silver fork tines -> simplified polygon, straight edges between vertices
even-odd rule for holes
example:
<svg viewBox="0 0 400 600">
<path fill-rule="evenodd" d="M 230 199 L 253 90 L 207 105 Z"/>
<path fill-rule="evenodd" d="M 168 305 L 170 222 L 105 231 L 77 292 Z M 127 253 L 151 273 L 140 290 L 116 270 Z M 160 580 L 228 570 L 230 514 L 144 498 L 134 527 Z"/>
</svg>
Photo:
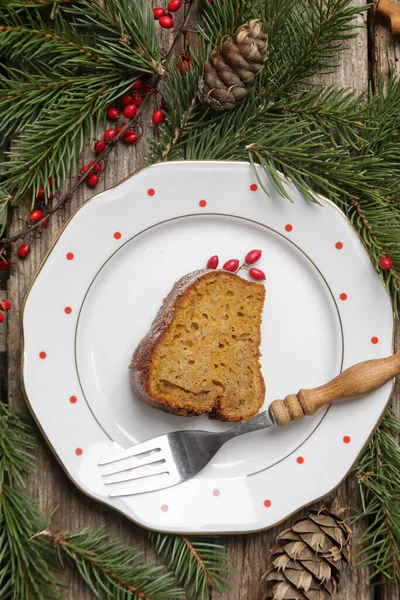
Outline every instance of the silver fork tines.
<svg viewBox="0 0 400 600">
<path fill-rule="evenodd" d="M 106 486 L 116 485 L 116 490 L 108 495 L 113 497 L 134 495 L 166 488 L 187 480 L 193 477 L 207 465 L 222 445 L 231 438 L 270 426 L 273 422 L 268 412 L 264 412 L 247 422 L 220 433 L 187 430 L 169 433 L 135 445 L 119 453 L 100 462 L 99 466 L 113 465 L 101 473 Z M 120 488 L 124 482 L 126 487 Z"/>
</svg>

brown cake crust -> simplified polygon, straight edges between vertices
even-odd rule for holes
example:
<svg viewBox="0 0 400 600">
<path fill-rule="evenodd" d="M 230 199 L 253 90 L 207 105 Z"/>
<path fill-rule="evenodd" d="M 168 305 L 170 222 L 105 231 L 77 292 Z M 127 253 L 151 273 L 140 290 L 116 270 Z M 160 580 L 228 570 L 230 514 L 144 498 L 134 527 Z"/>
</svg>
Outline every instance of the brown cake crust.
<svg viewBox="0 0 400 600">
<path fill-rule="evenodd" d="M 141 341 L 134 352 L 129 367 L 131 371 L 130 380 L 132 388 L 136 396 L 143 402 L 153 407 L 173 414 L 187 417 L 199 415 L 196 411 L 183 408 L 177 410 L 166 403 L 158 401 L 148 393 L 148 379 L 152 355 L 155 349 L 162 339 L 163 335 L 167 330 L 181 301 L 198 280 L 209 274 L 214 277 L 217 272 L 213 269 L 202 269 L 187 274 L 177 281 L 172 289 L 165 299 L 154 320 L 149 331 Z M 215 405 L 213 414 L 208 412 L 208 416 L 222 420 L 226 420 Z M 265 384 L 260 371 L 260 388 L 265 392 Z M 225 271 L 224 274 L 236 279 L 236 274 Z M 242 279 L 252 287 L 254 283 Z M 257 408 L 252 416 L 256 415 L 260 407 Z"/>
</svg>

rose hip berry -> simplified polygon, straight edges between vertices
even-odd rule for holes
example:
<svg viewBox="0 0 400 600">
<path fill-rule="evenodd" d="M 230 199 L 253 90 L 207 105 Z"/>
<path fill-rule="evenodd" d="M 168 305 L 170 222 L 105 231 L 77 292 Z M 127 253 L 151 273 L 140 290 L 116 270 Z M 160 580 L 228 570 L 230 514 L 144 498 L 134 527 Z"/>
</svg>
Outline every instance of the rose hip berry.
<svg viewBox="0 0 400 600">
<path fill-rule="evenodd" d="M 162 28 L 169 29 L 173 27 L 174 23 L 173 19 L 170 17 L 166 15 L 160 17 L 159 22 Z"/>
<path fill-rule="evenodd" d="M 124 110 L 124 116 L 127 118 L 131 118 L 135 117 L 137 110 L 136 106 L 134 104 L 130 104 L 126 106 Z"/>
<path fill-rule="evenodd" d="M 133 102 L 134 98 L 134 96 L 130 95 L 123 95 L 121 99 L 121 103 L 124 108 Z"/>
<path fill-rule="evenodd" d="M 94 145 L 94 151 L 96 154 L 100 154 L 106 149 L 106 145 L 104 141 L 100 140 L 97 140 Z"/>
<path fill-rule="evenodd" d="M 152 117 L 152 121 L 155 125 L 159 125 L 162 123 L 164 116 L 162 111 L 158 109 L 154 111 Z"/>
<path fill-rule="evenodd" d="M 207 263 L 207 268 L 212 269 L 216 269 L 218 266 L 219 262 L 219 258 L 217 255 L 213 255 L 215 256 L 210 257 Z"/>
<path fill-rule="evenodd" d="M 11 309 L 11 305 L 9 301 L 5 299 L 2 299 L 0 303 L 0 311 L 8 311 Z"/>
<path fill-rule="evenodd" d="M 239 260 L 235 259 L 229 259 L 223 266 L 223 270 L 229 271 L 230 272 L 234 272 L 238 269 L 239 265 Z"/>
<path fill-rule="evenodd" d="M 181 0 L 171 0 L 168 5 L 167 7 L 170 12 L 175 12 L 179 10 L 181 6 Z"/>
<path fill-rule="evenodd" d="M 36 201 L 44 201 L 45 199 L 45 191 L 43 187 L 39 187 L 36 198 Z"/>
<path fill-rule="evenodd" d="M 114 107 L 109 107 L 107 110 L 107 118 L 110 120 L 117 120 L 120 114 L 118 108 Z"/>
<path fill-rule="evenodd" d="M 2 313 L 0 313 L 0 323 L 3 323 L 5 319 L 4 314 Z"/>
<path fill-rule="evenodd" d="M 116 137 L 117 133 L 115 129 L 111 128 L 111 129 L 106 130 L 103 136 L 103 138 L 105 142 L 110 141 Z"/>
<path fill-rule="evenodd" d="M 138 92 L 140 91 L 143 85 L 143 81 L 141 80 L 139 80 L 132 86 L 132 90 Z M 161 10 L 163 10 L 162 8 Z"/>
<path fill-rule="evenodd" d="M 379 259 L 379 267 L 383 270 L 389 270 L 392 268 L 393 264 L 392 260 L 387 256 L 384 256 Z"/>
<path fill-rule="evenodd" d="M 157 7 L 155 8 L 153 8 L 153 16 L 155 20 L 158 20 L 165 15 L 165 12 L 163 8 Z"/>
<path fill-rule="evenodd" d="M 191 64 L 192 63 L 183 61 L 179 64 L 178 69 L 181 75 L 183 75 L 184 72 L 192 70 L 191 69 Z"/>
<path fill-rule="evenodd" d="M 263 271 L 257 268 L 251 268 L 250 270 L 249 268 L 249 273 L 252 278 L 258 280 L 265 280 L 266 278 L 266 277 Z"/>
<path fill-rule="evenodd" d="M 143 101 L 143 98 L 139 96 L 138 97 L 133 99 L 132 103 L 137 107 L 140 107 Z"/>
<path fill-rule="evenodd" d="M 18 256 L 22 259 L 24 259 L 29 255 L 30 251 L 30 245 L 26 243 L 24 244 L 22 244 L 18 249 Z"/>
<path fill-rule="evenodd" d="M 30 220 L 34 222 L 38 222 L 39 221 L 45 216 L 43 211 L 38 209 L 34 210 L 30 213 Z"/>
<path fill-rule="evenodd" d="M 261 258 L 262 252 L 261 250 L 256 249 L 247 253 L 245 257 L 245 262 L 248 264 L 253 264 L 259 260 Z"/>
<path fill-rule="evenodd" d="M 132 144 L 136 143 L 139 137 L 139 134 L 135 132 L 131 132 L 131 133 L 127 135 L 125 133 L 124 138 L 124 142 L 128 144 Z"/>
<path fill-rule="evenodd" d="M 89 188 L 94 188 L 98 185 L 99 181 L 99 177 L 95 173 L 91 173 L 87 179 L 86 178 L 86 183 Z"/>
</svg>

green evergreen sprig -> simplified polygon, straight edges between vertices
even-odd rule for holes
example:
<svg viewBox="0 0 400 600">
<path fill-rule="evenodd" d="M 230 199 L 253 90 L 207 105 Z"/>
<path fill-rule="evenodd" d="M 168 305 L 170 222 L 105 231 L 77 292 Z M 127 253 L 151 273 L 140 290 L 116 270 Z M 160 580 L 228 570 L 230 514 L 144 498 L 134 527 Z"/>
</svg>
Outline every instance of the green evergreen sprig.
<svg viewBox="0 0 400 600">
<path fill-rule="evenodd" d="M 67 562 L 77 570 L 83 580 L 96 597 L 111 600 L 177 600 L 185 597 L 185 590 L 175 586 L 175 579 L 173 575 L 165 571 L 164 566 L 158 566 L 152 562 L 143 562 L 143 553 L 138 551 L 135 547 L 121 544 L 118 539 L 109 540 L 103 527 L 96 531 L 91 531 L 88 525 L 79 531 L 72 533 L 55 533 L 45 530 L 38 533 L 37 537 L 44 539 L 57 550 L 61 565 Z"/>
<path fill-rule="evenodd" d="M 44 526 L 44 519 L 26 494 L 20 489 L 24 485 L 23 476 L 32 472 L 35 464 L 32 454 L 35 445 L 29 426 L 20 413 L 4 404 L 0 404 L 0 594 L 2 600 L 55 600 L 61 597 L 57 588 L 58 580 L 52 573 L 57 567 L 57 557 L 55 551 L 42 539 L 31 539 L 34 534 Z"/>
<path fill-rule="evenodd" d="M 59 6 L 54 19 L 49 23 L 40 9 L 22 8 L 18 11 L 10 4 L 0 14 L 0 56 L 6 65 L 5 73 L 0 75 L 0 113 L 5 116 L 0 125 L 0 144 L 6 144 L 15 138 L 13 149 L 8 152 L 3 175 L 6 189 L 14 204 L 29 194 L 34 202 L 39 187 L 43 186 L 50 194 L 49 176 L 60 186 L 71 173 L 88 137 L 92 137 L 105 109 L 123 94 L 144 74 L 157 76 L 163 72 L 162 61 L 155 34 L 154 22 L 149 5 L 145 5 L 143 1 L 108 0 L 105 4 L 97 0 L 79 0 Z"/>
<path fill-rule="evenodd" d="M 387 579 L 400 582 L 400 448 L 398 440 L 400 433 L 400 421 L 390 409 L 386 414 L 355 470 L 358 481 L 363 507 L 363 513 L 358 518 L 366 516 L 369 520 L 369 525 L 362 535 L 359 543 L 364 548 L 359 554 L 360 561 L 359 566 L 370 567 L 372 571 L 370 579 L 375 582 Z"/>
<path fill-rule="evenodd" d="M 227 557 L 225 548 L 210 539 L 203 537 L 169 535 L 152 533 L 150 537 L 154 540 L 157 552 L 163 557 L 169 567 L 174 573 L 179 583 L 187 590 L 188 598 L 192 599 L 207 600 L 211 599 L 213 589 L 217 589 L 221 593 L 226 593 L 230 588 L 231 564 Z"/>
</svg>

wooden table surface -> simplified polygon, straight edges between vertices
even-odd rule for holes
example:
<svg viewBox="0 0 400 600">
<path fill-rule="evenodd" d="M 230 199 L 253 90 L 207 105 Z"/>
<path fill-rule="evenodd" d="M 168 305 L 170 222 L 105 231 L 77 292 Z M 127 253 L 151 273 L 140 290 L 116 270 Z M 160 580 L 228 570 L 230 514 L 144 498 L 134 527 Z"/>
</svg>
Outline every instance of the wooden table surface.
<svg viewBox="0 0 400 600">
<path fill-rule="evenodd" d="M 54 518 L 52 525 L 53 530 L 75 530 L 87 524 L 96 527 L 105 523 L 110 535 L 143 549 L 148 558 L 153 557 L 153 552 L 147 537 L 147 532 L 111 510 L 94 502 L 78 491 L 64 473 L 37 430 L 37 472 L 29 479 L 27 490 L 37 501 L 44 514 L 49 514 L 58 504 L 59 508 Z M 394 39 L 386 25 L 370 10 L 357 19 L 366 26 L 359 31 L 356 39 L 349 41 L 348 48 L 342 55 L 342 65 L 336 73 L 326 78 L 331 84 L 353 88 L 360 92 L 366 92 L 369 85 L 375 87 L 381 76 L 386 80 L 392 67 L 400 74 L 399 58 L 400 54 L 400 36 Z M 8 401 L 14 406 L 27 411 L 21 391 L 19 369 L 21 356 L 19 319 L 22 302 L 30 282 L 52 242 L 68 216 L 93 194 L 86 186 L 82 186 L 65 212 L 52 218 L 50 227 L 33 243 L 31 255 L 27 261 L 14 261 L 8 283 L 8 296 L 12 303 L 13 308 L 9 315 L 7 327 L 7 341 L 8 377 L 1 380 L 0 391 L 3 398 L 7 395 L 5 384 L 8 380 Z M 278 533 L 286 524 L 262 533 L 227 537 L 223 540 L 232 559 L 235 573 L 232 592 L 223 596 L 214 592 L 213 600 L 256 600 L 262 597 L 259 578 L 265 570 L 269 552 Z M 154 127 L 148 126 L 142 139 L 136 146 L 117 145 L 110 155 L 105 174 L 101 181 L 101 190 L 114 185 L 144 165 L 148 150 L 148 137 L 154 134 Z M 368 587 L 368 569 L 351 569 L 342 576 L 342 586 L 337 598 L 341 600 L 356 600 L 377 599 L 394 600 L 400 598 L 400 588 L 394 584 L 375 589 Z M 357 483 L 352 474 L 334 493 L 324 500 L 324 504 L 330 506 L 359 506 Z M 65 597 L 71 600 L 92 600 L 93 596 L 74 572 L 66 569 L 62 576 L 66 586 Z M 21 220 L 27 217 L 27 209 L 19 209 L 14 212 L 10 234 L 15 234 L 24 226 Z M 172 37 L 171 32 L 161 31 L 160 40 L 167 47 Z M 360 523 L 355 529 L 355 542 L 353 546 L 353 555 L 357 550 L 357 538 L 365 523 Z M 85 164 L 92 156 L 90 143 L 79 164 Z M 142 116 L 143 123 L 150 123 L 151 105 Z M 366 0 L 354 0 L 353 5 L 366 6 Z M 0 363 L 5 364 L 4 352 L 0 357 Z M 0 290 L 5 287 L 6 282 L 0 280 Z M 6 345 L 0 340 L 0 352 Z M 400 403 L 397 395 L 397 411 Z"/>
</svg>

